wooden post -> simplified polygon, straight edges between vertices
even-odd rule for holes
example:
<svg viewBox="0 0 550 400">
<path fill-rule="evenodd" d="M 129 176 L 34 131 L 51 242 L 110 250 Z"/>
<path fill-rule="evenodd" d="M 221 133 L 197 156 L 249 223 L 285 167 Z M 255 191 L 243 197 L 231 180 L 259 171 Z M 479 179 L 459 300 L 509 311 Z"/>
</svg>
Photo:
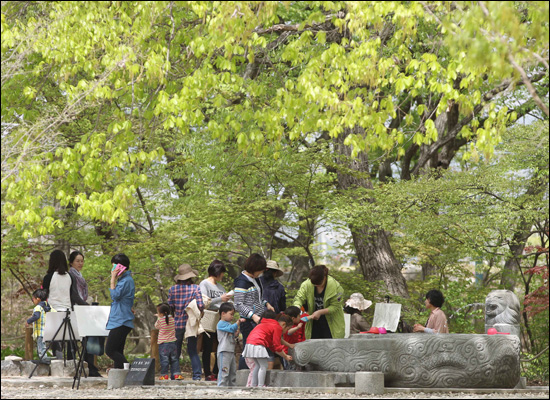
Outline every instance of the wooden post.
<svg viewBox="0 0 550 400">
<path fill-rule="evenodd" d="M 155 359 L 155 370 L 156 372 L 160 371 L 160 366 L 159 351 L 158 340 L 159 330 L 157 329 L 152 329 L 150 333 L 151 339 L 151 357 Z"/>
<path fill-rule="evenodd" d="M 26 327 L 25 330 L 25 360 L 31 360 L 33 359 L 33 355 L 34 345 L 32 334 L 33 334 L 33 328 L 31 327 Z"/>
</svg>

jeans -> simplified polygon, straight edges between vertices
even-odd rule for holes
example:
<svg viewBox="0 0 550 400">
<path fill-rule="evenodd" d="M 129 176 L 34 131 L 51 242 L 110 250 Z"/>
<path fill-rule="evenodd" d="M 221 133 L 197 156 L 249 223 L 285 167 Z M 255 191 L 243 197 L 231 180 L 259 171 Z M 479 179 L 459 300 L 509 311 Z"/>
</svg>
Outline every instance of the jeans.
<svg viewBox="0 0 550 400">
<path fill-rule="evenodd" d="M 50 359 L 47 357 L 46 350 L 46 346 L 43 340 L 43 338 L 42 336 L 38 336 L 36 340 L 37 340 L 37 350 L 38 358 L 44 360 Z"/>
<path fill-rule="evenodd" d="M 177 355 L 176 342 L 167 342 L 159 344 L 160 371 L 160 375 L 167 375 L 170 369 L 171 379 L 174 379 L 174 376 L 180 374 L 181 370 L 180 371 L 179 358 Z"/>
<path fill-rule="evenodd" d="M 187 337 L 187 351 L 191 361 L 192 371 L 192 380 L 201 380 L 202 371 L 200 358 L 198 354 L 197 343 L 197 336 Z M 184 337 L 185 333 L 185 329 L 176 329 L 176 339 L 177 355 L 178 361 L 181 354 Z"/>
<path fill-rule="evenodd" d="M 129 363 L 123 353 L 126 340 L 128 335 L 132 329 L 124 325 L 110 330 L 105 348 L 105 354 L 114 361 L 114 369 L 124 369 L 124 363 Z"/>
</svg>

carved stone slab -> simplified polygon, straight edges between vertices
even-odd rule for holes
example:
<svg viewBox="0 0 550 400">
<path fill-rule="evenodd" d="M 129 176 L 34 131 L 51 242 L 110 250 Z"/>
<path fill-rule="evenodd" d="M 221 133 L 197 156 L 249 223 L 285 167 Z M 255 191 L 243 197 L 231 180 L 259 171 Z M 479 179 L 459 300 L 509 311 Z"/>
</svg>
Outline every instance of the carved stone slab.
<svg viewBox="0 0 550 400">
<path fill-rule="evenodd" d="M 384 372 L 385 386 L 390 387 L 419 388 L 513 388 L 520 380 L 520 341 L 516 336 L 508 335 L 464 334 L 417 334 L 389 334 L 383 335 L 361 334 L 353 335 L 348 339 L 318 339 L 308 340 L 297 344 L 294 350 L 294 360 L 298 365 L 307 366 L 312 370 L 342 372 L 370 371 Z"/>
</svg>

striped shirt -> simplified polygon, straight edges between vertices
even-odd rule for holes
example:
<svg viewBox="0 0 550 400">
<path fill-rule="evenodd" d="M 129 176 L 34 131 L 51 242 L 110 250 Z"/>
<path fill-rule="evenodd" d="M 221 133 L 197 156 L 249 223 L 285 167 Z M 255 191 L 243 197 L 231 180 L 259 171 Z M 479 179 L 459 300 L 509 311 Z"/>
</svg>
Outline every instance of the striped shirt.
<svg viewBox="0 0 550 400">
<path fill-rule="evenodd" d="M 169 324 L 166 324 L 166 318 L 163 316 L 158 318 L 155 324 L 155 328 L 159 330 L 158 340 L 158 344 L 169 342 L 176 342 L 175 329 L 175 324 L 173 316 L 168 316 L 169 320 Z"/>
<path fill-rule="evenodd" d="M 169 289 L 168 304 L 174 307 L 175 311 L 175 329 L 185 329 L 188 318 L 188 316 L 185 309 L 193 299 L 196 299 L 198 307 L 200 311 L 204 311 L 204 304 L 199 286 L 195 284 L 188 285 L 184 284 L 176 284 Z"/>
<path fill-rule="evenodd" d="M 260 316 L 263 314 L 267 301 L 262 299 L 262 288 L 261 284 L 258 280 L 241 273 L 234 281 L 235 290 L 234 303 L 235 308 L 241 317 L 249 319 L 252 319 L 253 314 Z"/>
</svg>

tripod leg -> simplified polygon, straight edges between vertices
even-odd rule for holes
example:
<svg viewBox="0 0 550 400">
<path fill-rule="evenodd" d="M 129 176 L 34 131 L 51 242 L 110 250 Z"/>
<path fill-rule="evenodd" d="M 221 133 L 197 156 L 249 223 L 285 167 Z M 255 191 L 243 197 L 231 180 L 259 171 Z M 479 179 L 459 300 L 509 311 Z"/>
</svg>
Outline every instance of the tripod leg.
<svg viewBox="0 0 550 400">
<path fill-rule="evenodd" d="M 77 390 L 79 389 L 79 388 L 82 372 L 84 372 L 86 378 L 86 374 L 84 368 L 84 354 L 87 342 L 87 337 L 83 338 L 81 351 L 77 354 L 79 354 L 79 361 L 77 369 L 75 372 L 75 375 L 73 380 L 73 384 L 72 388 L 74 389 L 75 384 L 78 379 Z"/>
<path fill-rule="evenodd" d="M 72 348 L 71 349 L 71 352 L 73 356 L 73 362 L 75 369 L 75 373 L 77 372 L 77 368 L 76 357 L 78 353 L 78 348 L 76 336 L 75 336 L 70 319 L 69 319 L 68 323 L 69 339 L 69 343 L 68 347 Z"/>
</svg>

